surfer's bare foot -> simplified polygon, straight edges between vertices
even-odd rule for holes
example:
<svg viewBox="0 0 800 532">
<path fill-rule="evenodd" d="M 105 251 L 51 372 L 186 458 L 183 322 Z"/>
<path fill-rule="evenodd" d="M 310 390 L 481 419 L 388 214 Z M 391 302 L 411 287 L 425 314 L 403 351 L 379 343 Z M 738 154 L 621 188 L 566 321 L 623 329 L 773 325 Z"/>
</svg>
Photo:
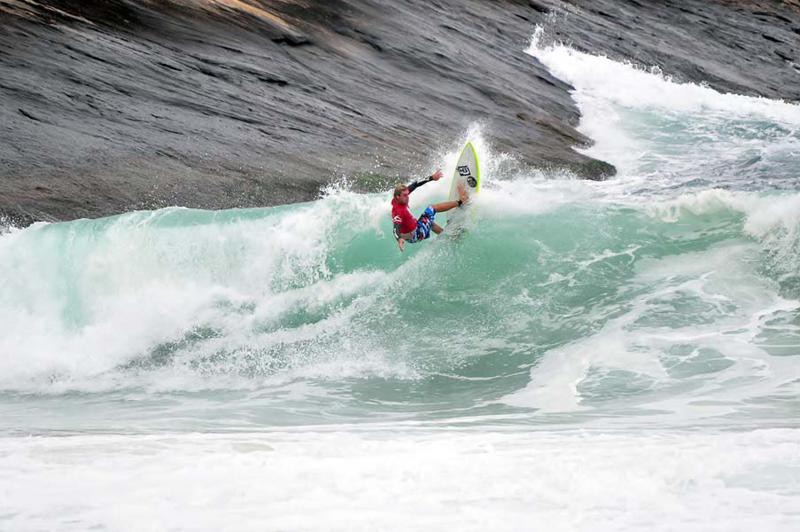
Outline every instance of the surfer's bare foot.
<svg viewBox="0 0 800 532">
<path fill-rule="evenodd" d="M 462 182 L 463 183 L 458 183 L 457 188 L 460 199 L 463 204 L 464 204 L 468 203 L 469 199 L 469 195 L 466 190 L 464 183 Z"/>
</svg>

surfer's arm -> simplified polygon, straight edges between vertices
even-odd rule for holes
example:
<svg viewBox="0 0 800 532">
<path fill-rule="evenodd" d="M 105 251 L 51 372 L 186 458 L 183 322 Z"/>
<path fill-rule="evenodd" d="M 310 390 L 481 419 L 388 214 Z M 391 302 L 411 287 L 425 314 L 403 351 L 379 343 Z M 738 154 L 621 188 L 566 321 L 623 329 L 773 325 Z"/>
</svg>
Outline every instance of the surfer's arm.
<svg viewBox="0 0 800 532">
<path fill-rule="evenodd" d="M 441 178 L 443 174 L 441 170 L 437 170 L 435 173 L 425 178 L 417 180 L 409 184 L 408 187 L 409 193 L 413 192 L 417 188 L 423 185 L 432 181 L 437 181 Z"/>
<path fill-rule="evenodd" d="M 401 234 L 400 229 L 401 225 L 399 216 L 393 219 L 393 235 L 397 242 L 401 252 L 404 250 L 405 240 Z"/>
<path fill-rule="evenodd" d="M 401 226 L 399 218 L 393 219 L 393 234 L 398 244 L 398 246 L 401 252 L 404 251 L 404 247 L 406 239 L 413 239 L 413 233 L 406 233 L 404 234 L 399 231 Z"/>
</svg>

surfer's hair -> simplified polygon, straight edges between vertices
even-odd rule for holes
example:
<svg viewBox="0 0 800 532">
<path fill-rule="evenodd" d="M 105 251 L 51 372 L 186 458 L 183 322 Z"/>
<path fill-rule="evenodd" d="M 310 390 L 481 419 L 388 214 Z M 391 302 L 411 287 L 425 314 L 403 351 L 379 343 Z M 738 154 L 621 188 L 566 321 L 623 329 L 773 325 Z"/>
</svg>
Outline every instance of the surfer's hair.
<svg viewBox="0 0 800 532">
<path fill-rule="evenodd" d="M 394 197 L 399 197 L 408 187 L 407 185 L 403 184 L 399 184 L 395 186 L 394 191 Z"/>
</svg>

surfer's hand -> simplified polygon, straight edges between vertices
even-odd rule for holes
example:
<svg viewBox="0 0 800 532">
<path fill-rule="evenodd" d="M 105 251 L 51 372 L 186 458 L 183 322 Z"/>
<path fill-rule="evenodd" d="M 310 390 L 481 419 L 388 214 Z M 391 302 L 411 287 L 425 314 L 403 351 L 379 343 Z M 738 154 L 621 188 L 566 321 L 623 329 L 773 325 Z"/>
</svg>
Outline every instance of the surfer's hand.
<svg viewBox="0 0 800 532">
<path fill-rule="evenodd" d="M 398 238 L 398 246 L 401 252 L 403 252 L 405 243 L 404 239 L 400 238 L 399 240 Z"/>
<path fill-rule="evenodd" d="M 437 169 L 437 171 L 433 174 L 431 175 L 431 179 L 435 180 L 433 181 L 438 181 L 443 175 L 443 173 L 441 169 Z"/>
</svg>

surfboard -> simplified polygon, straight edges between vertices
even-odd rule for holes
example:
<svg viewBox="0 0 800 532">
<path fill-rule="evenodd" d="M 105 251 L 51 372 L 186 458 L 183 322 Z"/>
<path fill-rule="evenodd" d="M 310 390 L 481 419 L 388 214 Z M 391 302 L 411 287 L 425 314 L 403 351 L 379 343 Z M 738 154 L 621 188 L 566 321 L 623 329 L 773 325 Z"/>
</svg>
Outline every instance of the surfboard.
<svg viewBox="0 0 800 532">
<path fill-rule="evenodd" d="M 449 200 L 459 200 L 458 186 L 462 182 L 470 197 L 473 198 L 479 193 L 481 184 L 480 171 L 479 163 L 477 153 L 472 143 L 468 141 L 463 148 L 456 164 L 450 189 Z M 464 209 L 452 209 L 448 214 L 448 224 L 463 220 Z"/>
</svg>

